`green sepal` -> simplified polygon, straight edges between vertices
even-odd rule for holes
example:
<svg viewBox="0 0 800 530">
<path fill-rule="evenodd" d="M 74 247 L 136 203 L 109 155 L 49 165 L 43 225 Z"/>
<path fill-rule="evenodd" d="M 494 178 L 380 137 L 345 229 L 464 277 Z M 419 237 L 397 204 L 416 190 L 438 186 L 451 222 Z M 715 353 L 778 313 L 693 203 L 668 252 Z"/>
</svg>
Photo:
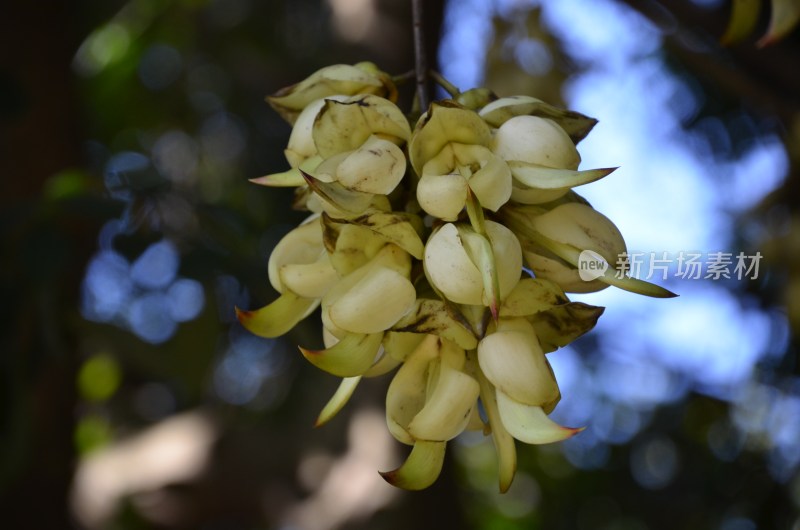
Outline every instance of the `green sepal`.
<svg viewBox="0 0 800 530">
<path fill-rule="evenodd" d="M 333 206 L 346 212 L 358 214 L 364 212 L 371 204 L 373 200 L 374 194 L 356 191 L 348 189 L 337 182 L 323 182 L 304 171 L 300 168 L 300 172 L 309 188 Z"/>
<path fill-rule="evenodd" d="M 303 161 L 299 166 L 280 173 L 271 174 L 249 180 L 255 184 L 271 187 L 295 187 L 304 186 L 306 182 L 302 175 L 301 171 L 313 171 L 322 162 L 322 158 L 316 155 Z"/>
<path fill-rule="evenodd" d="M 250 182 L 259 185 L 271 187 L 296 187 L 304 185 L 306 183 L 298 168 L 292 168 L 283 172 L 271 174 L 256 178 L 249 179 Z"/>
<path fill-rule="evenodd" d="M 324 225 L 332 230 L 334 225 L 352 224 L 365 228 L 379 236 L 387 242 L 395 244 L 413 256 L 417 259 L 422 259 L 424 251 L 424 245 L 411 218 L 417 216 L 403 212 L 392 212 L 370 211 L 356 217 L 341 219 L 333 217 L 323 212 Z"/>
<path fill-rule="evenodd" d="M 532 324 L 544 352 L 550 352 L 567 345 L 593 328 L 606 308 L 591 305 L 580 302 L 569 302 L 537 313 L 527 318 Z"/>
<path fill-rule="evenodd" d="M 465 350 L 473 349 L 477 347 L 478 340 L 466 319 L 442 300 L 424 299 L 417 299 L 413 308 L 396 323 L 392 326 L 391 331 L 406 332 L 424 334 L 432 334 L 452 341 Z"/>
<path fill-rule="evenodd" d="M 500 317 L 518 317 L 530 315 L 570 302 L 562 289 L 555 282 L 540 278 L 523 278 L 508 295 L 500 308 Z"/>
</svg>

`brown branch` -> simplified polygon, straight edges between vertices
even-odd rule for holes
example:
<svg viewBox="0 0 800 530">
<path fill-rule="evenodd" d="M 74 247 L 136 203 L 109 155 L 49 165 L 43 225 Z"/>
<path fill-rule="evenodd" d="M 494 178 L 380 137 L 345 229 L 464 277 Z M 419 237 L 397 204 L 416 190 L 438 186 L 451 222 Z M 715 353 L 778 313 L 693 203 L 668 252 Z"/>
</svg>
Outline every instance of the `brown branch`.
<svg viewBox="0 0 800 530">
<path fill-rule="evenodd" d="M 428 73 L 427 62 L 423 31 L 423 23 L 422 0 L 412 0 L 413 33 L 414 39 L 415 61 L 415 73 L 417 88 L 417 98 L 421 112 L 425 112 L 428 107 Z"/>
</svg>

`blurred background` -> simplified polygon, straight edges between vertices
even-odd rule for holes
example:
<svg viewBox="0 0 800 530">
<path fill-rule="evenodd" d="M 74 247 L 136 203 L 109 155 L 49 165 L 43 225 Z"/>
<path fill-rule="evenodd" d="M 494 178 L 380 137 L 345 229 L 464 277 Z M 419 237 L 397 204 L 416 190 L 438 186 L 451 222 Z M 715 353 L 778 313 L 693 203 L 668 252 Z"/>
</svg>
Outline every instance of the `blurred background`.
<svg viewBox="0 0 800 530">
<path fill-rule="evenodd" d="M 538 447 L 518 445 L 520 468 L 509 493 L 499 495 L 492 441 L 476 433 L 451 442 L 443 476 L 425 493 L 406 493 L 387 486 L 376 472 L 397 466 L 406 453 L 386 432 L 382 408 L 389 375 L 363 382 L 345 411 L 322 429 L 311 425 L 339 381 L 304 362 L 294 346 L 321 343 L 313 317 L 277 341 L 252 337 L 235 322 L 233 306 L 258 307 L 274 299 L 265 266 L 272 247 L 305 216 L 290 209 L 291 191 L 256 187 L 248 179 L 285 169 L 283 151 L 290 129 L 264 102 L 264 96 L 329 64 L 372 60 L 394 75 L 413 68 L 409 1 L 402 0 L 110 0 L 11 2 L 0 9 L 0 295 L 0 397 L 0 527 L 20 529 L 277 529 L 286 530 L 432 528 L 497 529 L 800 529 L 800 174 L 800 39 L 797 31 L 765 49 L 756 46 L 770 19 L 766 1 L 750 38 L 727 48 L 719 44 L 732 11 L 729 0 L 476 0 L 424 1 L 429 62 L 461 89 L 487 85 L 499 95 L 529 94 L 601 120 L 580 147 L 584 168 L 620 166 L 610 177 L 577 190 L 619 226 L 631 250 L 646 257 L 640 274 L 680 294 L 675 300 L 653 300 L 615 289 L 573 298 L 608 307 L 594 332 L 550 356 L 564 396 L 553 416 L 560 422 L 588 428 L 566 443 Z M 719 255 L 731 255 L 730 277 L 711 274 L 707 266 Z M 741 279 L 733 269 L 738 253 L 761 258 Z M 695 279 L 677 257 L 698 253 L 704 268 Z"/>
</svg>

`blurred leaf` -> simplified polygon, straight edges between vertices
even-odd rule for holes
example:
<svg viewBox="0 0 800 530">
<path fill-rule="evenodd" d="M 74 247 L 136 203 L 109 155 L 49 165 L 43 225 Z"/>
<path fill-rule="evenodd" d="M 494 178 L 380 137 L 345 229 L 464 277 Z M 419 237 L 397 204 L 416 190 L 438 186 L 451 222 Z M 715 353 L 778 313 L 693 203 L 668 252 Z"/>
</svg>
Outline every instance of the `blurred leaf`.
<svg viewBox="0 0 800 530">
<path fill-rule="evenodd" d="M 733 0 L 732 5 L 732 11 L 725 34 L 721 37 L 721 43 L 724 45 L 732 44 L 743 40 L 752 33 L 758 20 L 758 16 L 761 5 L 761 0 Z"/>
<path fill-rule="evenodd" d="M 796 0 L 772 0 L 772 8 L 769 26 L 767 32 L 758 42 L 758 47 L 763 47 L 774 43 L 782 39 L 788 35 L 800 20 L 800 1 Z"/>
<path fill-rule="evenodd" d="M 87 360 L 80 369 L 78 375 L 78 388 L 80 393 L 83 398 L 89 401 L 104 401 L 111 397 L 117 390 L 120 384 L 122 377 L 121 369 L 116 361 L 110 356 L 106 354 L 100 354 L 92 357 Z"/>
<path fill-rule="evenodd" d="M 112 437 L 110 424 L 107 419 L 96 415 L 88 415 L 81 419 L 75 428 L 74 441 L 78 453 L 83 455 L 106 445 L 110 442 Z"/>
<path fill-rule="evenodd" d="M 51 200 L 56 201 L 76 197 L 85 194 L 96 187 L 95 180 L 87 173 L 80 169 L 66 169 L 52 176 L 44 182 L 42 193 L 45 200 Z"/>
</svg>

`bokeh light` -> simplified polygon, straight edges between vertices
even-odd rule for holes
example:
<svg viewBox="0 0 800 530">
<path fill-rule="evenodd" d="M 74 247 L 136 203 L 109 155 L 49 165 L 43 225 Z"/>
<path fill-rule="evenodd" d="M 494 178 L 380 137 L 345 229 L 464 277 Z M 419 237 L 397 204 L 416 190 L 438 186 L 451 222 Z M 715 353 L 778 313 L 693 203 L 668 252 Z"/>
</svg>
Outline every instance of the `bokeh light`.
<svg viewBox="0 0 800 530">
<path fill-rule="evenodd" d="M 114 251 L 102 250 L 93 257 L 87 269 L 82 291 L 82 315 L 89 320 L 113 323 L 126 327 L 141 339 L 152 344 L 164 343 L 174 335 L 179 323 L 191 321 L 199 316 L 205 304 L 205 296 L 203 286 L 195 280 L 179 277 L 178 272 L 180 257 L 177 248 L 167 239 L 149 245 L 131 265 L 127 259 Z M 100 240 L 110 246 L 119 228 L 119 221 L 113 221 L 100 233 Z"/>
</svg>

